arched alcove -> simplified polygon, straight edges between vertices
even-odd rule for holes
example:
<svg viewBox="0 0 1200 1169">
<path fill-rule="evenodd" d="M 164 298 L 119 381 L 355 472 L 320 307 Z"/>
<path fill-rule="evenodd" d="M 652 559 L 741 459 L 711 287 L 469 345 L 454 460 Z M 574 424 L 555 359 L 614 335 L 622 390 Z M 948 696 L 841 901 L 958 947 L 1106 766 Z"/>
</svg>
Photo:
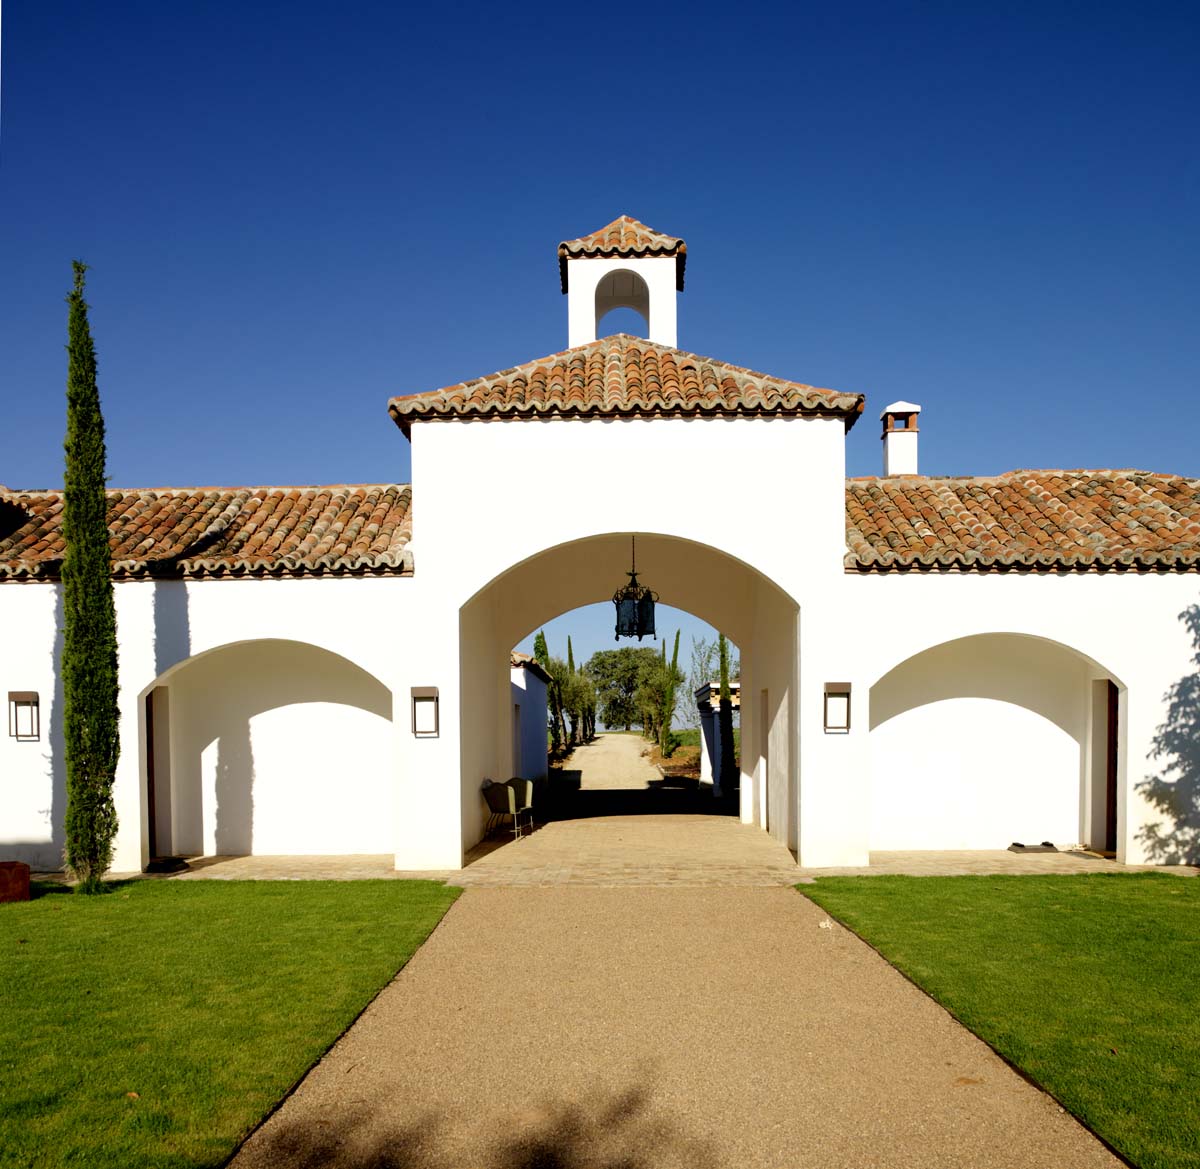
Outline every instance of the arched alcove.
<svg viewBox="0 0 1200 1169">
<path fill-rule="evenodd" d="M 303 642 L 269 639 L 234 643 L 201 653 L 167 670 L 143 693 L 146 855 L 355 854 L 386 853 L 392 850 L 392 699 L 390 690 L 369 672 L 336 653 Z"/>
<path fill-rule="evenodd" d="M 601 329 L 601 323 L 608 314 L 619 309 L 629 309 L 638 314 L 644 326 L 641 336 L 650 337 L 650 295 L 647 283 L 639 274 L 627 269 L 619 269 L 608 273 L 597 283 L 595 293 L 595 337 L 627 330 L 619 327 Z M 618 321 L 618 326 L 626 323 Z"/>
<path fill-rule="evenodd" d="M 799 605 L 761 572 L 712 546 L 661 534 L 637 533 L 638 578 L 658 592 L 663 602 L 693 614 L 725 633 L 740 647 L 742 670 L 741 817 L 746 822 L 759 824 L 788 846 L 795 848 L 797 761 L 794 745 Z M 503 572 L 478 591 L 460 610 L 462 842 L 468 848 L 479 839 L 484 821 L 479 787 L 483 777 L 507 774 L 512 765 L 508 678 L 510 648 L 550 619 L 586 604 L 608 601 L 628 577 L 632 534 L 611 532 L 546 549 Z"/>
<path fill-rule="evenodd" d="M 882 676 L 871 689 L 872 816 L 870 846 L 874 850 L 1006 848 L 1011 842 L 1068 844 L 1081 843 L 1102 848 L 1116 839 L 1118 748 L 1117 679 L 1081 652 L 1052 640 L 1012 633 L 985 633 L 934 645 L 903 661 Z"/>
</svg>

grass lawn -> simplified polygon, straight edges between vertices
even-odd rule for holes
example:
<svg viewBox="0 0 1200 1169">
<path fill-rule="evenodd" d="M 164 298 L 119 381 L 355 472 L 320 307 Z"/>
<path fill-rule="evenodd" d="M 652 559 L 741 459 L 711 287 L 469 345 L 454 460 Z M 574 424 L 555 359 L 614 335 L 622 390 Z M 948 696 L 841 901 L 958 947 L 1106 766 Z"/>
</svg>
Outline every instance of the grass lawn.
<svg viewBox="0 0 1200 1169">
<path fill-rule="evenodd" d="M 801 891 L 860 935 L 972 1030 L 1056 1097 L 1066 1108 L 1142 1169 L 1200 1168 L 1200 881 L 1163 874 L 1105 875 L 821 878 Z"/>
<path fill-rule="evenodd" d="M 459 893 L 434 882 L 381 880 L 362 882 L 135 881 L 116 885 L 107 894 L 86 898 L 46 885 L 32 902 L 0 905 L 0 1165 L 12 1167 L 102 1167 L 148 1169 L 221 1165 L 241 1138 L 307 1070 L 422 943 Z"/>
</svg>

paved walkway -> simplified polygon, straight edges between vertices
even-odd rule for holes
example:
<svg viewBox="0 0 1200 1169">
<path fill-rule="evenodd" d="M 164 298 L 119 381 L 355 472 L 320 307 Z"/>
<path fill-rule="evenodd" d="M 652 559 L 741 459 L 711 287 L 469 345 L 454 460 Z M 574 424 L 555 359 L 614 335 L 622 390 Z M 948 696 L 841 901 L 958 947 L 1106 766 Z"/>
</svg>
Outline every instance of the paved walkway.
<svg viewBox="0 0 1200 1169">
<path fill-rule="evenodd" d="M 1119 1166 L 1095 1139 L 865 946 L 793 890 L 776 888 L 705 889 L 469 888 L 423 948 L 231 1164 L 237 1169 L 268 1167 L 557 1169 L 750 1169 L 754 1167 L 1020 1169 Z"/>
</svg>

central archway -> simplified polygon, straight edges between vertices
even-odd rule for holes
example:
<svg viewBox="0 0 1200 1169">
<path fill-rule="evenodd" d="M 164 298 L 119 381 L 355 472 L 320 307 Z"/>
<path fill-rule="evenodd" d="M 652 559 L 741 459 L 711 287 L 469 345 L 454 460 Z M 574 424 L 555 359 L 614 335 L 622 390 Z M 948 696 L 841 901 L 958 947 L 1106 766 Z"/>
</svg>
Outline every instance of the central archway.
<svg viewBox="0 0 1200 1169">
<path fill-rule="evenodd" d="M 740 647 L 742 663 L 741 819 L 765 828 L 772 836 L 795 851 L 797 839 L 798 746 L 796 713 L 799 605 L 762 572 L 713 546 L 665 534 L 638 531 L 596 535 L 547 548 L 503 571 L 481 588 L 460 608 L 462 842 L 465 850 L 480 840 L 484 823 L 484 805 L 479 790 L 483 777 L 511 774 L 514 759 L 509 704 L 510 648 L 546 621 L 584 605 L 607 601 L 627 577 L 631 537 L 636 534 L 639 576 L 659 593 L 662 602 L 695 615 L 728 635 Z"/>
</svg>

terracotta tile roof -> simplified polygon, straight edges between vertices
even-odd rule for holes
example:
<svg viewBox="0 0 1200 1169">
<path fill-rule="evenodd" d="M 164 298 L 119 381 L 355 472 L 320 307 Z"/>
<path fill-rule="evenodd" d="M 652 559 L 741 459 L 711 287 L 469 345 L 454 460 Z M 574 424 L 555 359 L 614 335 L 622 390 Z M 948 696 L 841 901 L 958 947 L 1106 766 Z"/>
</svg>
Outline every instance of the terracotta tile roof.
<svg viewBox="0 0 1200 1169">
<path fill-rule="evenodd" d="M 512 668 L 524 668 L 548 684 L 551 680 L 551 676 L 539 662 L 531 655 L 514 649 L 510 654 L 510 664 Z"/>
<path fill-rule="evenodd" d="M 388 410 L 407 436 L 413 420 L 538 418 L 554 415 L 577 417 L 795 415 L 841 415 L 849 429 L 863 408 L 863 395 L 841 393 L 776 378 L 621 333 L 487 376 L 439 390 L 391 399 Z"/>
<path fill-rule="evenodd" d="M 676 286 L 679 291 L 683 290 L 687 250 L 684 240 L 660 233 L 628 215 L 622 215 L 600 229 L 580 238 L 561 242 L 558 247 L 561 287 L 564 294 L 568 291 L 567 260 L 574 258 L 642 257 L 651 256 L 676 256 Z"/>
<path fill-rule="evenodd" d="M 1081 570 L 1114 568 L 1200 570 L 1200 480 L 1133 470 L 1015 471 L 993 477 L 932 478 L 923 476 L 852 479 L 847 482 L 846 505 L 847 539 L 846 568 L 860 571 L 883 571 L 908 568 L 1001 569 L 1006 567 Z"/>
<path fill-rule="evenodd" d="M 411 574 L 411 489 L 408 485 L 342 486 L 318 487 L 194 488 L 108 491 L 109 523 L 114 576 L 121 579 L 155 577 L 291 576 L 354 573 Z M 7 492 L 0 494 L 0 579 L 52 579 L 58 576 L 64 549 L 61 533 L 62 492 Z"/>
</svg>

